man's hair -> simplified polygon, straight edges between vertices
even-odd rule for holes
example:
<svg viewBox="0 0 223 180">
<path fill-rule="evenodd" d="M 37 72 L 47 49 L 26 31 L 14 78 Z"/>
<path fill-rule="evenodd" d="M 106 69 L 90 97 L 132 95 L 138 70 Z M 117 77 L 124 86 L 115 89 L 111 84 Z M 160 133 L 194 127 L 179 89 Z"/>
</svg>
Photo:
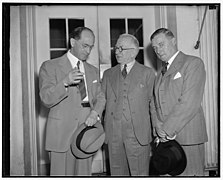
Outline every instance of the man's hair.
<svg viewBox="0 0 223 180">
<path fill-rule="evenodd" d="M 150 40 L 152 41 L 153 38 L 157 35 L 163 33 L 161 34 L 165 34 L 166 38 L 167 37 L 173 38 L 174 36 L 172 32 L 168 29 L 164 28 L 160 28 L 158 29 L 151 35 Z"/>
<path fill-rule="evenodd" d="M 139 49 L 139 42 L 136 37 L 130 34 L 122 34 L 118 37 L 121 38 L 130 38 L 131 43 L 133 43 L 137 49 L 138 47 Z"/>
<path fill-rule="evenodd" d="M 86 30 L 89 31 L 94 35 L 93 31 L 90 29 L 86 27 L 78 27 L 76 28 L 71 32 L 69 36 L 71 37 L 69 38 L 75 38 L 73 39 L 78 40 L 82 37 L 81 36 L 82 31 Z"/>
</svg>

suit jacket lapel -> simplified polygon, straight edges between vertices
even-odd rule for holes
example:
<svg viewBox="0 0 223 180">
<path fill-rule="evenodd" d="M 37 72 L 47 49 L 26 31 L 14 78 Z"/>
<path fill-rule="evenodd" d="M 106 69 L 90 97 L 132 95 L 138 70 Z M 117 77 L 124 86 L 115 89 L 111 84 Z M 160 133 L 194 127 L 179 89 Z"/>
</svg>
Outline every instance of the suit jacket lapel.
<svg viewBox="0 0 223 180">
<path fill-rule="evenodd" d="M 158 96 L 159 92 L 158 94 L 160 84 L 162 79 L 162 74 L 160 73 L 158 73 L 155 81 L 155 94 L 157 98 Z"/>
<path fill-rule="evenodd" d="M 131 78 L 130 82 L 129 91 L 130 92 L 134 90 L 135 87 L 136 89 L 138 82 L 139 84 L 142 75 L 140 70 L 139 63 L 136 61 L 129 73 L 130 78 Z"/>
<path fill-rule="evenodd" d="M 69 71 L 71 71 L 72 67 L 72 66 L 68 58 L 67 59 L 67 54 L 65 54 L 60 58 L 62 59 L 59 63 L 61 67 L 61 70 L 66 76 Z"/>
<path fill-rule="evenodd" d="M 179 68 L 180 67 L 183 60 L 182 55 L 184 54 L 181 52 L 180 51 L 170 66 L 168 70 L 165 74 L 163 78 L 165 78 L 170 75 L 176 72 Z"/>
<path fill-rule="evenodd" d="M 110 78 L 111 85 L 114 92 L 116 96 L 117 97 L 118 97 L 119 89 L 120 74 L 121 70 L 120 64 L 119 64 L 112 69 L 110 70 L 112 70 L 111 75 L 109 78 Z"/>
<path fill-rule="evenodd" d="M 94 73 L 87 63 L 85 62 L 83 62 L 85 71 L 85 75 L 87 87 L 89 101 L 91 102 L 91 101 L 93 97 L 91 92 L 91 88 L 93 80 L 96 80 L 92 78 L 95 78 L 94 76 L 92 77 L 92 76 Z"/>
</svg>

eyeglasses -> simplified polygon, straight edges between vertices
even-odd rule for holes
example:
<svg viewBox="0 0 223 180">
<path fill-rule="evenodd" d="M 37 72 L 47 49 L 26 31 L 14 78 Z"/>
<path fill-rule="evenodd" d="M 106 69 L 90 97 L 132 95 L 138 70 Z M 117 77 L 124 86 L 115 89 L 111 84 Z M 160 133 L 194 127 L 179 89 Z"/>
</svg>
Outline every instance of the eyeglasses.
<svg viewBox="0 0 223 180">
<path fill-rule="evenodd" d="M 114 51 L 119 50 L 117 51 L 121 52 L 125 50 L 136 49 L 134 48 L 124 48 L 121 46 L 119 47 L 114 47 Z"/>
</svg>

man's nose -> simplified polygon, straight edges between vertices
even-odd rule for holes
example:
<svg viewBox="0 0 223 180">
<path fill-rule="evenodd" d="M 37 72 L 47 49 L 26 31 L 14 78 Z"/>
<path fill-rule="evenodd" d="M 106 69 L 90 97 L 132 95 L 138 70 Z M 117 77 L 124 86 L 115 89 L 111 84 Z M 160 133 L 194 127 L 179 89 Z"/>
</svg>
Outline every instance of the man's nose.
<svg viewBox="0 0 223 180">
<path fill-rule="evenodd" d="M 91 51 L 91 48 L 89 47 L 88 48 L 87 46 L 86 51 L 89 55 Z"/>
</svg>

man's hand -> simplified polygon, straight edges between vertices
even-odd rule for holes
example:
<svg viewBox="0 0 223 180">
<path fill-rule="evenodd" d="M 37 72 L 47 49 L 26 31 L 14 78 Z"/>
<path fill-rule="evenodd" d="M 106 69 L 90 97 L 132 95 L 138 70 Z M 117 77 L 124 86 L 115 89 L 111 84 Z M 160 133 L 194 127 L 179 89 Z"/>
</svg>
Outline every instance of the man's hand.
<svg viewBox="0 0 223 180">
<path fill-rule="evenodd" d="M 92 110 L 85 122 L 86 125 L 89 126 L 93 126 L 98 120 L 98 113 L 94 110 Z"/>
<path fill-rule="evenodd" d="M 84 76 L 84 73 L 80 72 L 76 67 L 70 71 L 63 81 L 64 84 L 68 86 L 73 84 L 77 84 L 81 82 L 80 81 L 84 78 L 83 74 Z"/>
<path fill-rule="evenodd" d="M 163 128 L 156 128 L 156 132 L 158 136 L 160 141 L 163 142 L 170 141 L 166 138 L 167 136 L 166 132 L 161 129 Z"/>
</svg>

